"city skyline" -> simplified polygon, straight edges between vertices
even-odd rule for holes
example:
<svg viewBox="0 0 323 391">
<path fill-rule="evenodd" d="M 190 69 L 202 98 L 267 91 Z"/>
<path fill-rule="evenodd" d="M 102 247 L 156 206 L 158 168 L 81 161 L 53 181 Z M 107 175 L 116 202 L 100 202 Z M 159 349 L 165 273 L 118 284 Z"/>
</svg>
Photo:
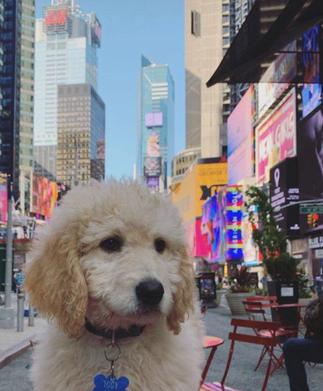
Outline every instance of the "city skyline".
<svg viewBox="0 0 323 391">
<path fill-rule="evenodd" d="M 137 103 L 138 99 L 138 86 L 140 75 L 140 62 L 142 53 L 158 63 L 168 64 L 175 80 L 176 86 L 175 125 L 175 154 L 184 148 L 184 133 L 185 129 L 184 112 L 184 2 L 180 0 L 175 1 L 167 0 L 160 3 L 152 4 L 147 1 L 142 1 L 135 4 L 131 0 L 126 0 L 120 3 L 82 0 L 76 1 L 84 12 L 94 12 L 99 16 L 103 32 L 102 45 L 99 53 L 98 92 L 106 105 L 106 130 L 107 152 L 106 171 L 108 176 L 112 175 L 118 178 L 124 175 L 133 176 L 133 166 L 136 161 L 136 146 L 138 111 Z M 40 0 L 36 2 L 37 10 L 37 18 L 42 16 L 42 7 L 50 4 L 50 0 Z"/>
</svg>

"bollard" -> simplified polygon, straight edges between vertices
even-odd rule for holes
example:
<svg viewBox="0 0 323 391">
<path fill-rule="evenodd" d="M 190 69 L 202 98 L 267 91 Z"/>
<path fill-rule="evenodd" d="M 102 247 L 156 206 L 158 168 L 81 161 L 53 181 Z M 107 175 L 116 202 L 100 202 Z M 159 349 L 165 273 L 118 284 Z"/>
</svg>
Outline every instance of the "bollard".
<svg viewBox="0 0 323 391">
<path fill-rule="evenodd" d="M 24 293 L 18 293 L 17 298 L 17 332 L 23 332 L 24 330 Z"/>
<path fill-rule="evenodd" d="M 28 322 L 28 326 L 33 327 L 34 325 L 34 310 L 33 306 L 29 305 L 29 313 Z"/>
</svg>

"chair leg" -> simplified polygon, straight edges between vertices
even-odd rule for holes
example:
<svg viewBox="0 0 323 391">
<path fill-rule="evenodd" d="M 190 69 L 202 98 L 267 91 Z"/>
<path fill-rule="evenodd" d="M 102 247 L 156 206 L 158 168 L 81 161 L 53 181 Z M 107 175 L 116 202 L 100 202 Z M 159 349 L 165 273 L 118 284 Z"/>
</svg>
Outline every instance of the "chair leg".
<svg viewBox="0 0 323 391">
<path fill-rule="evenodd" d="M 273 356 L 273 346 L 269 346 L 271 347 L 268 350 L 269 356 L 269 360 L 268 364 L 264 381 L 262 389 L 262 391 L 265 391 L 266 389 L 270 374 L 271 374 L 271 367 Z"/>
<path fill-rule="evenodd" d="M 254 371 L 258 371 L 257 370 L 259 367 L 267 351 L 267 350 L 266 346 L 264 346 L 258 360 L 258 362 L 254 370 Z"/>
<path fill-rule="evenodd" d="M 222 388 L 223 388 L 226 380 L 227 376 L 231 363 L 233 355 L 234 347 L 234 340 L 232 340 L 231 343 L 229 354 L 225 370 L 223 377 L 221 381 Z"/>
<path fill-rule="evenodd" d="M 212 362 L 214 356 L 217 349 L 217 347 L 213 347 L 211 350 L 205 366 L 202 373 L 200 387 L 204 382 L 206 377 L 210 366 Z"/>
</svg>

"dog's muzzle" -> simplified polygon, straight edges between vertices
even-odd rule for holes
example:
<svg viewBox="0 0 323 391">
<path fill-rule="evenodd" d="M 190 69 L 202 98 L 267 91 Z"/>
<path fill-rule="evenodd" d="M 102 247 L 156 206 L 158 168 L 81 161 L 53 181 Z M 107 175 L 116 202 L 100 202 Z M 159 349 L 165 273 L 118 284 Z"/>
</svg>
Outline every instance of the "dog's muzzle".
<svg viewBox="0 0 323 391">
<path fill-rule="evenodd" d="M 137 285 L 135 289 L 137 298 L 140 304 L 146 306 L 150 307 L 157 306 L 161 301 L 163 297 L 164 293 L 164 288 L 162 284 L 156 279 L 146 279 L 141 282 Z"/>
</svg>

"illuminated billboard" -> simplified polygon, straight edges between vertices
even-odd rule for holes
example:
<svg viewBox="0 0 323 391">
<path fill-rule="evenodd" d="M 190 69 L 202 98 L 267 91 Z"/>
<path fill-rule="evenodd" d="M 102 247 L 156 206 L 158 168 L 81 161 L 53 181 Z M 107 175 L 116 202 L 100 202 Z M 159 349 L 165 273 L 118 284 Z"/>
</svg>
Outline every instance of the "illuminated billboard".
<svg viewBox="0 0 323 391">
<path fill-rule="evenodd" d="M 258 98 L 257 105 L 258 109 L 257 114 L 259 118 L 267 112 L 267 111 L 289 86 L 291 81 L 295 78 L 297 69 L 296 54 L 296 43 L 294 40 L 282 50 L 286 53 L 280 54 L 274 62 L 269 67 L 264 74 L 257 86 L 258 90 Z"/>
<path fill-rule="evenodd" d="M 224 261 L 225 249 L 225 208 L 223 202 L 222 193 L 216 193 L 211 197 L 204 203 L 203 208 L 201 224 L 201 233 L 207 237 L 208 245 L 206 249 L 204 245 L 204 257 L 207 257 L 208 260 L 214 262 L 219 262 Z M 203 242 L 201 236 L 200 241 L 202 245 Z"/>
<path fill-rule="evenodd" d="M 253 129 L 254 107 L 254 87 L 251 85 L 229 117 L 227 125 L 228 127 L 228 184 L 236 184 L 241 180 L 253 176 L 254 172 L 254 138 Z"/>
<path fill-rule="evenodd" d="M 68 15 L 68 9 L 48 9 L 48 10 L 45 17 L 45 24 L 47 27 L 54 26 L 61 26 L 66 24 L 67 23 Z"/>
<path fill-rule="evenodd" d="M 159 157 L 160 155 L 160 138 L 158 133 L 157 132 L 153 132 L 151 133 L 150 133 L 147 139 L 146 150 L 146 155 L 150 157 Z"/>
<path fill-rule="evenodd" d="M 150 128 L 151 127 L 162 127 L 163 125 L 163 113 L 161 112 L 150 112 L 145 114 L 145 123 L 146 127 Z"/>
<path fill-rule="evenodd" d="M 154 176 L 156 177 L 146 177 L 145 180 L 146 184 L 150 191 L 157 192 L 159 191 L 159 180 L 160 180 L 159 176 Z"/>
<path fill-rule="evenodd" d="M 52 213 L 57 201 L 58 195 L 58 189 L 57 184 L 44 177 L 36 175 L 33 175 L 32 198 L 32 213 L 39 214 L 47 218 L 51 217 Z"/>
<path fill-rule="evenodd" d="M 315 108 L 319 106 L 322 101 L 321 95 L 322 93 L 322 87 L 320 83 L 320 57 L 319 53 L 320 49 L 320 26 L 316 25 L 303 34 L 302 49 L 302 63 L 304 79 L 304 83 L 302 90 L 302 116 L 304 117 L 311 113 Z"/>
<path fill-rule="evenodd" d="M 147 177 L 156 177 L 161 175 L 161 158 L 159 157 L 146 157 L 144 161 L 144 176 Z"/>
<path fill-rule="evenodd" d="M 267 182 L 269 179 L 269 172 L 270 168 L 288 157 L 292 157 L 296 155 L 296 96 L 294 87 L 276 108 L 256 129 L 256 156 L 257 178 L 259 183 Z"/>
<path fill-rule="evenodd" d="M 243 249 L 243 238 L 242 231 L 243 211 L 244 205 L 243 198 L 243 194 L 240 187 L 236 186 L 231 186 L 226 188 L 225 189 L 225 217 L 226 239 L 226 261 L 233 262 L 242 262 L 244 258 Z"/>
<path fill-rule="evenodd" d="M 300 206 L 301 230 L 305 233 L 318 231 L 323 229 L 323 204 L 322 200 L 323 196 L 323 147 L 322 143 L 323 137 L 323 104 L 318 109 L 302 120 L 298 129 L 298 136 L 299 176 L 300 198 L 308 201 L 313 200 L 313 203 L 307 203 Z"/>
<path fill-rule="evenodd" d="M 278 230 L 283 230 L 288 237 L 298 236 L 300 232 L 299 217 L 299 208 L 297 204 L 293 205 L 296 201 L 296 203 L 300 200 L 298 181 L 298 170 L 297 157 L 287 159 L 275 166 L 270 171 L 270 200 Z"/>
<path fill-rule="evenodd" d="M 8 192 L 7 185 L 6 181 L 1 183 L 0 184 L 0 221 L 3 222 L 7 222 L 8 201 Z"/>
</svg>

